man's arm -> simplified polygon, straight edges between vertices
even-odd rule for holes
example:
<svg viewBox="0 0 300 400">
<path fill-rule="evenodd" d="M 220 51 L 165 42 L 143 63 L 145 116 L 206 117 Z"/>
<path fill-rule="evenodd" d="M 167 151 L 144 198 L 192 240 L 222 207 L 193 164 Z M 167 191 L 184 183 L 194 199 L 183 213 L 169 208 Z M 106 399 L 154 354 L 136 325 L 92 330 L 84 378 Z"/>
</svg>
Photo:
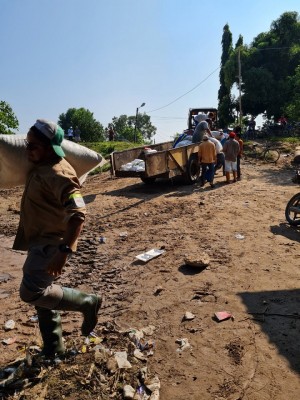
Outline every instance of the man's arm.
<svg viewBox="0 0 300 400">
<path fill-rule="evenodd" d="M 67 228 L 63 237 L 62 243 L 66 245 L 72 249 L 77 241 L 81 231 L 84 223 L 84 219 L 79 217 L 78 215 L 74 214 L 69 220 L 67 224 Z M 68 254 L 61 251 L 57 247 L 57 251 L 49 262 L 47 270 L 49 274 L 55 276 L 59 276 L 62 272 L 62 270 L 67 260 Z"/>
</svg>

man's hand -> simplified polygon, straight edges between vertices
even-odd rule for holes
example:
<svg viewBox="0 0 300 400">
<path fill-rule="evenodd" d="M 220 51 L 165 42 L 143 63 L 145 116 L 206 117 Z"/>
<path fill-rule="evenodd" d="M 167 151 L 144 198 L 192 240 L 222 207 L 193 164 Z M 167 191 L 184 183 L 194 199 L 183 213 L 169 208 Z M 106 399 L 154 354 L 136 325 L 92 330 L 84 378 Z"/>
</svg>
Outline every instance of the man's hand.
<svg viewBox="0 0 300 400">
<path fill-rule="evenodd" d="M 57 251 L 50 261 L 47 268 L 47 272 L 52 276 L 58 277 L 62 272 L 62 270 L 67 260 L 68 254 Z"/>
</svg>

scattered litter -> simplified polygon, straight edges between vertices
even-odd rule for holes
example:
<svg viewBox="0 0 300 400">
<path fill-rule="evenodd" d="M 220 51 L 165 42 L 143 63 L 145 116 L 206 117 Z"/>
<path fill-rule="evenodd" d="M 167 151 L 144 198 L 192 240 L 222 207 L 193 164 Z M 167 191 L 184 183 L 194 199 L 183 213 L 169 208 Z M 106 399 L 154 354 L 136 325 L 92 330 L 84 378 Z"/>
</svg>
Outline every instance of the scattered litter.
<svg viewBox="0 0 300 400">
<path fill-rule="evenodd" d="M 235 238 L 239 240 L 243 240 L 245 237 L 245 236 L 239 233 L 237 233 L 236 235 L 235 233 Z"/>
<path fill-rule="evenodd" d="M 153 325 L 148 325 L 148 326 L 141 329 L 142 332 L 147 336 L 152 336 L 154 334 L 156 327 Z"/>
<path fill-rule="evenodd" d="M 145 398 L 146 393 L 145 392 L 145 388 L 144 390 L 143 386 L 139 386 L 137 390 L 137 395 L 138 395 L 137 399 L 140 400 L 144 400 Z M 148 396 L 147 397 L 148 399 Z"/>
<path fill-rule="evenodd" d="M 102 236 L 100 236 L 99 241 L 99 243 L 106 243 L 106 238 Z"/>
<path fill-rule="evenodd" d="M 216 318 L 219 322 L 229 319 L 235 320 L 234 319 L 234 318 L 232 314 L 228 312 L 224 311 L 220 312 L 217 312 L 214 314 Z"/>
<path fill-rule="evenodd" d="M 144 355 L 141 350 L 137 349 L 135 349 L 133 353 L 134 357 L 138 359 L 138 360 L 145 361 L 147 360 L 147 356 Z"/>
<path fill-rule="evenodd" d="M 148 154 L 155 153 L 158 151 L 156 149 L 152 149 L 148 147 L 145 147 L 144 150 L 144 154 Z"/>
<path fill-rule="evenodd" d="M 6 282 L 11 279 L 14 278 L 8 273 L 1 273 L 0 276 L 0 283 L 5 282 Z"/>
<path fill-rule="evenodd" d="M 9 320 L 5 323 L 4 328 L 4 330 L 9 331 L 7 330 L 11 330 L 15 328 L 15 321 L 11 319 L 12 320 Z"/>
<path fill-rule="evenodd" d="M 125 385 L 123 388 L 123 393 L 124 399 L 128 399 L 129 400 L 134 399 L 135 391 L 135 389 L 130 385 Z"/>
<path fill-rule="evenodd" d="M 10 345 L 16 342 L 17 338 L 16 336 L 14 337 L 13 337 L 5 339 L 2 340 L 2 343 L 6 345 Z"/>
<path fill-rule="evenodd" d="M 160 389 L 161 383 L 160 385 L 160 381 L 158 377 L 159 376 L 155 376 L 151 379 L 147 380 L 145 380 L 145 385 L 149 391 L 153 392 Z"/>
<path fill-rule="evenodd" d="M 119 370 L 120 369 L 125 369 L 132 368 L 132 367 L 130 363 L 127 359 L 127 353 L 126 351 L 122 351 L 120 352 L 116 352 L 114 357 L 117 362 Z"/>
<path fill-rule="evenodd" d="M 189 342 L 187 338 L 180 338 L 182 339 L 177 339 L 175 342 L 181 346 L 175 351 L 179 352 L 182 351 L 191 347 Z"/>
<path fill-rule="evenodd" d="M 190 255 L 186 255 L 184 259 L 185 264 L 191 266 L 201 268 L 207 267 L 210 263 L 210 258 L 207 253 L 203 252 L 203 253 L 195 255 L 196 256 Z"/>
<path fill-rule="evenodd" d="M 186 312 L 185 313 L 183 317 L 183 321 L 187 321 L 192 320 L 196 317 L 195 315 L 188 311 Z"/>
<path fill-rule="evenodd" d="M 28 319 L 32 322 L 38 322 L 38 315 L 33 315 L 35 316 L 32 316 Z"/>
<path fill-rule="evenodd" d="M 165 250 L 152 249 L 147 252 L 137 255 L 136 258 L 144 262 L 148 262 L 150 260 L 159 256 L 165 252 Z"/>
<path fill-rule="evenodd" d="M 128 232 L 126 231 L 122 232 L 120 232 L 119 236 L 122 238 L 126 238 L 128 236 Z"/>
</svg>

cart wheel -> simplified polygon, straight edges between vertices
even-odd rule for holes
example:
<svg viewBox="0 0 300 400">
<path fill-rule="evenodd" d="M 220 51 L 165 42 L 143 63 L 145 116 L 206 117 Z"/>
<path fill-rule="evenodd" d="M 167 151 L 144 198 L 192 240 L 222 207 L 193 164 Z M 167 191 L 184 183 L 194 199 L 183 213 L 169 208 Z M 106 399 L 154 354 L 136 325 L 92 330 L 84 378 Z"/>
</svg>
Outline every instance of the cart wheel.
<svg viewBox="0 0 300 400">
<path fill-rule="evenodd" d="M 300 193 L 298 193 L 292 197 L 287 204 L 285 211 L 285 215 L 287 220 L 289 224 L 293 226 L 297 226 L 300 225 Z"/>
<path fill-rule="evenodd" d="M 197 182 L 199 178 L 200 174 L 200 165 L 196 154 L 192 154 L 189 159 L 188 161 L 186 175 L 186 182 L 189 184 L 193 184 Z"/>
<path fill-rule="evenodd" d="M 156 180 L 156 178 L 154 177 L 141 177 L 142 182 L 146 183 L 144 184 L 150 184 L 148 185 L 153 184 L 154 184 Z"/>
<path fill-rule="evenodd" d="M 280 152 L 276 149 L 269 149 L 265 151 L 263 156 L 265 161 L 267 162 L 274 163 L 272 162 L 276 163 L 280 157 Z"/>
</svg>

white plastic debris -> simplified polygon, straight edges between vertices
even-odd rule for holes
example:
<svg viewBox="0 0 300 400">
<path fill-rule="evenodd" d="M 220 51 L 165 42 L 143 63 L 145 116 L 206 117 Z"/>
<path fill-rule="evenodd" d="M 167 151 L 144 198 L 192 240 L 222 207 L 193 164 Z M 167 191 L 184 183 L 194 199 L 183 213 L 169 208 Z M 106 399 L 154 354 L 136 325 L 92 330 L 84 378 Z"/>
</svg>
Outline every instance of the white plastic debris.
<svg viewBox="0 0 300 400">
<path fill-rule="evenodd" d="M 130 400 L 134 399 L 135 391 L 135 390 L 132 386 L 128 385 L 125 385 L 123 388 L 123 393 L 124 399 L 129 400 Z"/>
<path fill-rule="evenodd" d="M 183 319 L 185 321 L 189 321 L 194 319 L 195 317 L 195 315 L 188 311 L 186 312 L 185 313 Z"/>
<path fill-rule="evenodd" d="M 152 379 L 148 380 L 145 382 L 145 386 L 152 392 L 156 391 L 154 390 L 159 390 L 161 385 L 158 376 L 154 376 Z"/>
<path fill-rule="evenodd" d="M 147 359 L 147 358 L 139 349 L 135 349 L 133 354 L 135 358 L 139 359 L 137 360 L 146 361 Z"/>
<path fill-rule="evenodd" d="M 183 351 L 184 350 L 190 348 L 190 344 L 187 338 L 180 338 L 182 339 L 178 339 L 177 338 L 176 343 L 180 345 L 180 348 L 177 349 L 177 352 Z"/>
<path fill-rule="evenodd" d="M 121 351 L 123 352 L 116 352 L 114 356 L 114 357 L 117 362 L 119 370 L 120 369 L 127 369 L 132 368 L 132 367 L 130 363 L 127 359 L 127 352 L 125 351 Z"/>
<path fill-rule="evenodd" d="M 152 249 L 147 252 L 137 255 L 136 258 L 144 262 L 147 262 L 154 258 L 155 258 L 159 256 L 165 252 L 165 250 Z"/>
<path fill-rule="evenodd" d="M 245 237 L 245 236 L 239 233 L 237 233 L 236 235 L 235 233 L 235 238 L 239 240 L 243 240 Z"/>
<path fill-rule="evenodd" d="M 15 321 L 11 319 L 12 320 L 9 320 L 5 323 L 4 328 L 6 331 L 11 330 L 15 328 Z"/>
</svg>

